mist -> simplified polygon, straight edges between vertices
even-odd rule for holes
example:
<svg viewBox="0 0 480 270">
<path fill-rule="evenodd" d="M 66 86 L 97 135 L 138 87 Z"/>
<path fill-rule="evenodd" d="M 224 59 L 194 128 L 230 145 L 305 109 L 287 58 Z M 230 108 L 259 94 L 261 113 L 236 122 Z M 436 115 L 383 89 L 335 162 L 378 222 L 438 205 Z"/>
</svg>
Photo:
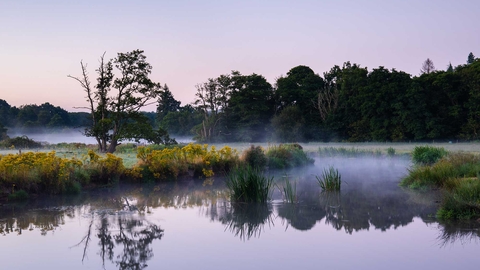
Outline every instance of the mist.
<svg viewBox="0 0 480 270">
<path fill-rule="evenodd" d="M 9 128 L 7 131 L 7 135 L 12 138 L 14 137 L 25 136 L 38 142 L 46 144 L 69 143 L 74 143 L 95 144 L 98 142 L 92 137 L 88 137 L 84 135 L 84 128 L 66 128 L 62 129 L 40 128 Z M 170 137 L 175 139 L 179 143 L 190 143 L 194 142 L 192 137 L 171 135 Z"/>
</svg>

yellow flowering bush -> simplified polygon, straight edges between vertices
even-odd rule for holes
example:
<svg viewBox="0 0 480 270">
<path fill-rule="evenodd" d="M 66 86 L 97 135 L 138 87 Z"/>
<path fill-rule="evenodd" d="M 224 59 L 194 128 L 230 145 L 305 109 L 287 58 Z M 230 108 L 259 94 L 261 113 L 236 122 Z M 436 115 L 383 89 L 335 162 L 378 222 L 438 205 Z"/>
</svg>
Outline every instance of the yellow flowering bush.
<svg viewBox="0 0 480 270">
<path fill-rule="evenodd" d="M 87 154 L 89 158 L 86 162 L 85 168 L 89 173 L 90 177 L 90 181 L 94 183 L 105 184 L 109 184 L 114 182 L 118 182 L 120 178 L 124 173 L 125 169 L 122 158 L 121 158 L 109 153 L 107 153 L 105 157 L 101 157 L 92 150 L 89 150 Z"/>
<path fill-rule="evenodd" d="M 160 150 L 152 150 L 147 147 L 138 147 L 137 157 L 139 160 L 138 166 L 144 168 L 144 177 L 149 175 L 155 179 L 176 179 L 180 176 L 190 175 L 198 177 L 200 176 L 209 177 L 213 176 L 215 172 L 220 172 L 227 171 L 231 168 L 236 165 L 239 159 L 237 151 L 226 146 L 217 151 L 214 145 L 210 147 L 206 144 L 201 145 L 191 143 L 181 148 L 177 147 L 171 148 L 167 148 Z"/>
<path fill-rule="evenodd" d="M 28 152 L 21 154 L 11 154 L 0 157 L 0 184 L 3 186 L 15 185 L 18 189 L 37 190 L 47 190 L 51 193 L 61 193 L 76 183 L 75 175 L 75 171 L 82 166 L 82 162 L 74 158 L 70 159 L 62 158 L 56 156 L 54 151 L 48 153 L 40 152 Z"/>
</svg>

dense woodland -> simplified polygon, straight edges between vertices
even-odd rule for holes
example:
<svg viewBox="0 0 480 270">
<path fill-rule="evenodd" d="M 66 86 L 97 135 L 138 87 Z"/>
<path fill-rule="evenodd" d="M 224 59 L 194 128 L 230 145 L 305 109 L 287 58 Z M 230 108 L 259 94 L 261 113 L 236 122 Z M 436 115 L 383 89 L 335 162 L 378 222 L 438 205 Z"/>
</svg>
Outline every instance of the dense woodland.
<svg viewBox="0 0 480 270">
<path fill-rule="evenodd" d="M 196 85 L 195 102 L 183 106 L 175 99 L 167 85 L 163 86 L 159 96 L 156 113 L 144 113 L 155 127 L 160 127 L 177 136 L 193 136 L 199 142 L 232 142 L 237 141 L 254 142 L 267 141 L 290 142 L 323 141 L 390 141 L 477 140 L 480 135 L 480 60 L 470 53 L 465 64 L 453 68 L 450 64 L 445 71 L 436 70 L 431 60 L 427 59 L 421 67 L 421 75 L 413 76 L 404 72 L 380 67 L 370 70 L 357 64 L 347 62 L 341 66 L 335 66 L 321 76 L 305 65 L 294 67 L 284 76 L 280 76 L 272 86 L 261 74 L 242 75 L 238 70 Z M 88 126 L 89 115 L 85 113 L 71 113 L 47 103 L 40 105 L 25 105 L 18 108 L 11 106 L 4 100 L 0 100 L 0 133 L 11 127 L 71 127 Z"/>
</svg>

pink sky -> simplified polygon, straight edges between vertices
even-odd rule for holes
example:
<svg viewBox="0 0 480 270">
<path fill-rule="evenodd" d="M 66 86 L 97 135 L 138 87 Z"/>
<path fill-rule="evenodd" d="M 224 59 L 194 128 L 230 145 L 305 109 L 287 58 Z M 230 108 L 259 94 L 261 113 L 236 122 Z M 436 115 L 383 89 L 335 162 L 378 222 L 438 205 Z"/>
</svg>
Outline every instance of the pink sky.
<svg viewBox="0 0 480 270">
<path fill-rule="evenodd" d="M 84 93 L 78 83 L 66 75 L 80 76 L 80 60 L 89 63 L 90 80 L 94 81 L 99 57 L 106 51 L 106 58 L 115 58 L 116 53 L 142 49 L 153 67 L 152 80 L 168 85 L 174 96 L 184 105 L 194 100 L 195 85 L 233 70 L 246 74 L 256 73 L 265 76 L 272 85 L 276 78 L 298 65 L 307 65 L 321 75 L 335 65 L 341 65 L 347 60 L 370 69 L 383 66 L 418 75 L 422 63 L 427 57 L 432 59 L 437 69 L 445 69 L 450 61 L 454 66 L 464 64 L 470 51 L 480 58 L 480 1 L 434 1 L 386 0 L 290 1 L 111 1 L 33 1 L 3 0 L 0 4 L 0 98 L 15 106 L 48 102 L 71 111 L 86 104 Z M 153 105 L 145 110 L 156 110 Z"/>
</svg>

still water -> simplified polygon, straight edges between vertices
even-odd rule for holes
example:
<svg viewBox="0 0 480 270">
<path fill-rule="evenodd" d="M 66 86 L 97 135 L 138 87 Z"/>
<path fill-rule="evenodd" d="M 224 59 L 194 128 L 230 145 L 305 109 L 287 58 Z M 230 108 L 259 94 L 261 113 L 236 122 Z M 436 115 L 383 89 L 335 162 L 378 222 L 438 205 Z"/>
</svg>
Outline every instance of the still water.
<svg viewBox="0 0 480 270">
<path fill-rule="evenodd" d="M 284 204 L 279 187 L 272 194 L 273 201 L 267 205 L 233 204 L 229 202 L 223 179 L 187 180 L 170 183 L 135 186 L 125 186 L 85 193 L 74 197 L 55 197 L 31 199 L 27 202 L 0 206 L 0 269 L 265 269 L 480 269 L 480 242 L 479 223 L 457 224 L 440 223 L 434 219 L 437 198 L 435 194 L 418 193 L 399 188 L 398 183 L 411 164 L 409 160 L 384 158 L 374 159 L 317 159 L 314 166 L 294 171 L 280 172 L 274 176 L 280 188 L 286 176 L 296 183 L 298 204 Z M 345 183 L 340 194 L 321 194 L 315 175 L 320 175 L 330 165 L 338 169 Z"/>
</svg>

